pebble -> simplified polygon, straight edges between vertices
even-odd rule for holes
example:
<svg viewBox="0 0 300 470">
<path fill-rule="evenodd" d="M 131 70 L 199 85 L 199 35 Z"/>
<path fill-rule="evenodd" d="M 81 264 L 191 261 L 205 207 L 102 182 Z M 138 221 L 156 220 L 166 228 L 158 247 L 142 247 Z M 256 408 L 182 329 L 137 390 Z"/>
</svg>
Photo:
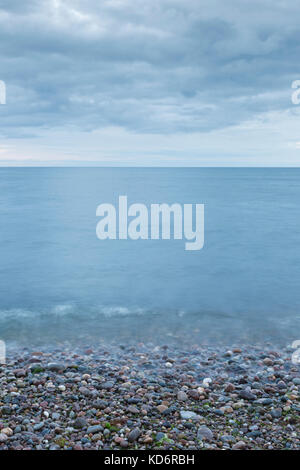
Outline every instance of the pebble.
<svg viewBox="0 0 300 470">
<path fill-rule="evenodd" d="M 197 438 L 201 440 L 206 439 L 204 440 L 211 441 L 213 438 L 213 433 L 209 428 L 205 426 L 202 426 L 198 428 L 197 434 Z"/>
<path fill-rule="evenodd" d="M 40 431 L 42 428 L 43 430 L 43 428 L 45 424 L 44 422 L 40 422 L 40 423 L 35 424 L 33 428 L 35 432 L 36 431 Z"/>
<path fill-rule="evenodd" d="M 136 428 L 132 430 L 128 435 L 128 441 L 130 442 L 134 442 L 140 437 L 141 433 L 140 429 L 138 428 Z"/>
<path fill-rule="evenodd" d="M 247 444 L 243 441 L 239 441 L 233 445 L 232 448 L 234 450 L 244 450 L 247 446 Z"/>
<path fill-rule="evenodd" d="M 270 413 L 272 417 L 276 419 L 276 418 L 280 418 L 282 415 L 282 410 L 281 408 L 277 408 L 277 409 L 270 410 L 272 411 Z"/>
<path fill-rule="evenodd" d="M 177 395 L 177 399 L 180 401 L 186 401 L 188 399 L 188 395 L 184 392 L 183 391 L 179 391 Z"/>
<path fill-rule="evenodd" d="M 87 426 L 87 422 L 85 418 L 81 417 L 80 417 L 76 418 L 76 419 L 74 423 L 74 427 L 77 429 L 82 429 L 86 427 Z"/>
<path fill-rule="evenodd" d="M 190 411 L 180 411 L 180 415 L 182 419 L 185 419 L 189 420 L 190 419 L 195 420 L 199 420 L 200 418 L 200 416 L 194 412 Z"/>
<path fill-rule="evenodd" d="M 168 408 L 167 406 L 163 405 L 159 405 L 158 407 L 157 405 L 157 409 L 160 413 L 164 413 Z"/>
<path fill-rule="evenodd" d="M 8 364 L 0 366 L 0 449 L 77 450 L 158 449 L 162 450 L 215 449 L 251 450 L 256 449 L 300 449 L 298 426 L 299 420 L 299 368 L 292 363 L 290 350 L 281 347 L 272 352 L 267 345 L 243 345 L 244 354 L 237 348 L 216 345 L 212 348 L 200 345 L 186 346 L 182 351 L 180 345 L 164 347 L 137 343 L 120 347 L 113 343 L 106 345 L 101 341 L 98 345 L 78 347 L 67 345 L 46 348 L 42 354 L 34 354 L 27 350 L 17 350 L 10 354 Z M 91 354 L 85 354 L 89 347 Z"/>
<path fill-rule="evenodd" d="M 93 434 L 97 433 L 101 431 L 103 431 L 103 427 L 100 425 L 95 425 L 88 427 L 87 432 L 87 434 Z"/>
<path fill-rule="evenodd" d="M 242 390 L 239 394 L 240 397 L 247 400 L 254 400 L 256 399 L 256 395 L 255 395 L 251 392 L 247 390 Z"/>
<path fill-rule="evenodd" d="M 47 369 L 51 371 L 59 373 L 59 372 L 63 372 L 65 369 L 65 365 L 61 363 L 57 363 L 53 362 L 54 363 L 48 363 L 47 365 Z"/>
<path fill-rule="evenodd" d="M 6 434 L 2 433 L 0 433 L 0 443 L 6 442 L 8 440 L 8 436 Z"/>
</svg>

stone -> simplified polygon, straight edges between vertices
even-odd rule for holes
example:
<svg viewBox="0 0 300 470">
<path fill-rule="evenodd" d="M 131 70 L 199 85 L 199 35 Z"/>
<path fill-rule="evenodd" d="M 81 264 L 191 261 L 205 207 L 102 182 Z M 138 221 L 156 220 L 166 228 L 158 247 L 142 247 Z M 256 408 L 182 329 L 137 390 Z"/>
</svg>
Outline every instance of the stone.
<svg viewBox="0 0 300 470">
<path fill-rule="evenodd" d="M 12 411 L 10 407 L 8 406 L 3 406 L 1 409 L 1 414 L 4 415 L 10 415 Z"/>
<path fill-rule="evenodd" d="M 228 383 L 225 387 L 224 391 L 227 393 L 230 393 L 234 391 L 235 390 L 235 386 L 231 383 Z"/>
<path fill-rule="evenodd" d="M 47 369 L 54 372 L 63 372 L 65 369 L 66 368 L 64 364 L 60 363 L 56 363 L 54 362 L 52 363 L 48 363 L 47 365 Z"/>
<path fill-rule="evenodd" d="M 158 407 L 157 405 L 157 410 L 161 413 L 165 412 L 168 408 L 167 406 L 163 405 L 159 405 Z"/>
<path fill-rule="evenodd" d="M 282 409 L 280 408 L 275 408 L 277 409 L 272 409 L 270 413 L 272 417 L 276 419 L 276 418 L 280 418 L 282 415 Z"/>
<path fill-rule="evenodd" d="M 17 369 L 15 370 L 14 371 L 14 375 L 19 378 L 24 377 L 26 377 L 27 373 L 28 372 L 24 369 Z"/>
<path fill-rule="evenodd" d="M 186 401 L 188 398 L 187 394 L 183 391 L 179 391 L 177 395 L 177 399 L 180 401 Z"/>
<path fill-rule="evenodd" d="M 104 382 L 99 385 L 100 390 L 101 389 L 105 389 L 105 390 L 113 388 L 115 384 L 113 382 L 109 381 L 105 382 Z"/>
<path fill-rule="evenodd" d="M 190 419 L 195 420 L 199 420 L 200 418 L 200 416 L 196 414 L 197 413 L 191 411 L 187 411 L 183 410 L 184 411 L 180 411 L 180 415 L 181 419 L 185 419 L 189 420 Z"/>
<path fill-rule="evenodd" d="M 212 379 L 208 377 L 208 378 L 203 379 L 203 384 L 204 388 L 209 388 L 210 384 L 212 383 Z"/>
<path fill-rule="evenodd" d="M 134 406 L 130 405 L 128 408 L 128 411 L 133 414 L 138 414 L 139 412 L 138 408 Z"/>
<path fill-rule="evenodd" d="M 98 433 L 102 431 L 103 431 L 103 427 L 100 425 L 95 425 L 88 427 L 87 432 L 89 434 L 93 434 Z"/>
<path fill-rule="evenodd" d="M 79 389 L 79 393 L 80 393 L 85 396 L 88 397 L 89 397 L 93 396 L 92 392 L 86 387 L 80 387 Z"/>
<path fill-rule="evenodd" d="M 195 400 L 199 400 L 199 394 L 198 390 L 192 389 L 188 391 L 188 396 L 193 399 Z"/>
<path fill-rule="evenodd" d="M 234 450 L 244 450 L 247 446 L 247 444 L 243 441 L 239 441 L 233 445 L 232 448 Z"/>
<path fill-rule="evenodd" d="M 211 441 L 213 438 L 213 433 L 208 427 L 204 426 L 200 426 L 198 429 L 197 434 L 197 438 L 201 440 L 206 439 L 204 440 Z"/>
<path fill-rule="evenodd" d="M 33 427 L 34 431 L 39 431 L 43 428 L 45 423 L 43 422 L 42 422 L 35 424 Z"/>
<path fill-rule="evenodd" d="M 267 359 L 266 357 L 263 361 L 264 364 L 268 366 L 272 366 L 273 365 L 273 361 L 272 359 L 267 357 Z"/>
<path fill-rule="evenodd" d="M 239 394 L 240 397 L 247 400 L 254 400 L 256 399 L 256 395 L 255 395 L 251 392 L 247 390 L 242 390 Z"/>
<path fill-rule="evenodd" d="M 7 441 L 8 440 L 8 436 L 5 434 L 1 432 L 0 435 L 0 443 L 3 443 Z"/>
<path fill-rule="evenodd" d="M 74 423 L 74 427 L 77 429 L 82 429 L 86 427 L 87 426 L 87 422 L 85 418 L 81 417 L 80 417 L 76 418 L 76 419 Z"/>
<path fill-rule="evenodd" d="M 233 436 L 229 435 L 224 435 L 222 436 L 221 437 L 221 441 L 225 443 L 231 443 L 235 441 L 235 438 Z"/>
<path fill-rule="evenodd" d="M 128 437 L 128 441 L 132 443 L 134 442 L 140 437 L 141 433 L 140 429 L 138 428 L 133 429 L 130 433 L 129 432 L 127 439 Z"/>
<path fill-rule="evenodd" d="M 126 448 L 128 447 L 128 443 L 125 439 L 121 439 L 120 444 L 120 445 L 122 448 Z"/>
<path fill-rule="evenodd" d="M 4 427 L 1 431 L 1 433 L 5 434 L 9 437 L 11 437 L 13 434 L 13 430 L 11 428 L 7 427 L 5 429 Z"/>
</svg>

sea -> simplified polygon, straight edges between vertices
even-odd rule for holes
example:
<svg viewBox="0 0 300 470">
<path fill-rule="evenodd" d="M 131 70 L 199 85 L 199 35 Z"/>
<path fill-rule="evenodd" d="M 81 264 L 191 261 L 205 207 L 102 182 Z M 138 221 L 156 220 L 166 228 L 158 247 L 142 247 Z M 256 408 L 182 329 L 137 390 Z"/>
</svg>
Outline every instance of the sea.
<svg viewBox="0 0 300 470">
<path fill-rule="evenodd" d="M 65 341 L 91 343 L 112 341 L 121 344 L 136 342 L 186 344 L 221 344 L 290 343 L 300 339 L 300 168 L 93 168 L 0 168 L 0 340 L 26 347 L 41 344 L 55 344 Z M 96 235 L 97 221 L 96 208 L 105 202 L 117 207 L 119 195 L 127 195 L 128 204 L 139 203 L 148 207 L 152 204 L 205 204 L 204 245 L 200 251 L 186 251 L 184 240 L 118 240 L 99 240 Z"/>
</svg>

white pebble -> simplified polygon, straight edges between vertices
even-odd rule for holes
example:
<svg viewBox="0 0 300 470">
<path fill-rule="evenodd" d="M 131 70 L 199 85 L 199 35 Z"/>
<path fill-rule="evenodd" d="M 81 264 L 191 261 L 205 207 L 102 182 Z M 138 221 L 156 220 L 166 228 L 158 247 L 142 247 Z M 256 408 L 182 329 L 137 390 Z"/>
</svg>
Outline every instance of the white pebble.
<svg viewBox="0 0 300 470">
<path fill-rule="evenodd" d="M 206 378 L 204 379 L 203 380 L 203 386 L 206 388 L 208 388 L 210 384 L 212 381 L 212 379 L 210 378 Z"/>
</svg>

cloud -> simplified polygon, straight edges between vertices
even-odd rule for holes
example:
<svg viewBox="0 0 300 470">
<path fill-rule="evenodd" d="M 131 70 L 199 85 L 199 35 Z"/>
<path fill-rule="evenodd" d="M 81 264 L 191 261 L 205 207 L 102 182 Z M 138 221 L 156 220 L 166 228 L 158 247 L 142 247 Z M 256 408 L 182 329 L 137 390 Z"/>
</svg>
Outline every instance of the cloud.
<svg viewBox="0 0 300 470">
<path fill-rule="evenodd" d="M 213 132 L 254 120 L 264 113 L 285 112 L 291 108 L 290 90 L 291 82 L 299 77 L 298 57 L 300 48 L 297 6 L 288 1 L 278 0 L 254 0 L 247 6 L 239 0 L 190 0 L 186 2 L 179 0 L 109 0 L 105 1 L 91 0 L 29 0 L 25 2 L 2 0 L 0 8 L 0 44 L 1 78 L 7 84 L 7 105 L 0 109 L 0 136 L 8 138 L 31 138 L 58 128 L 87 132 L 112 127 L 143 135 L 169 135 Z"/>
</svg>

